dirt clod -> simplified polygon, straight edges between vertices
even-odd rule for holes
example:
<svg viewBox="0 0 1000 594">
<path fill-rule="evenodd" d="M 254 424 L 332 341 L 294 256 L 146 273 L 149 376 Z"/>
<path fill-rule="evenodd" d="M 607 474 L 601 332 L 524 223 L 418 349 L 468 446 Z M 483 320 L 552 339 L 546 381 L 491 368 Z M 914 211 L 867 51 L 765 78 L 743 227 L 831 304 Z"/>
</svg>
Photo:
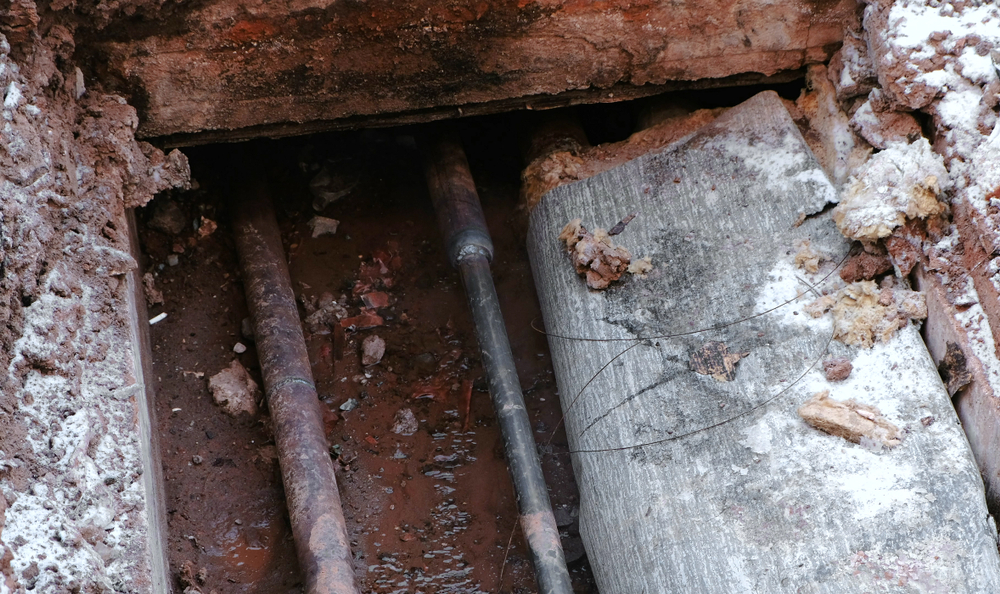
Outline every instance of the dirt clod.
<svg viewBox="0 0 1000 594">
<path fill-rule="evenodd" d="M 823 361 L 823 365 L 825 376 L 828 381 L 842 381 L 848 378 L 853 370 L 853 366 L 850 360 L 845 357 L 835 357 Z"/>
<path fill-rule="evenodd" d="M 893 266 L 885 248 L 880 244 L 871 244 L 849 258 L 840 271 L 840 278 L 846 282 L 851 283 L 866 280 L 870 280 L 891 270 Z"/>
<path fill-rule="evenodd" d="M 176 235 L 182 232 L 187 226 L 187 217 L 177 203 L 171 200 L 157 201 L 151 218 L 148 223 L 151 228 L 173 235 Z"/>
<path fill-rule="evenodd" d="M 234 359 L 228 367 L 209 379 L 209 389 L 216 404 L 222 407 L 225 413 L 234 417 L 242 413 L 247 413 L 252 416 L 257 414 L 257 401 L 260 395 L 260 391 L 257 384 L 238 360 Z"/>
<path fill-rule="evenodd" d="M 155 280 L 152 274 L 148 272 L 143 275 L 142 282 L 147 306 L 151 306 L 164 303 L 164 298 L 163 293 L 156 288 L 155 284 Z"/>
<path fill-rule="evenodd" d="M 834 436 L 841 437 L 851 442 L 866 445 L 870 444 L 888 447 L 892 447 L 901 443 L 901 434 L 899 429 L 885 418 L 877 408 L 851 400 L 841 402 L 830 398 L 829 391 L 822 391 L 807 401 L 798 409 L 798 413 L 810 426 Z"/>
</svg>

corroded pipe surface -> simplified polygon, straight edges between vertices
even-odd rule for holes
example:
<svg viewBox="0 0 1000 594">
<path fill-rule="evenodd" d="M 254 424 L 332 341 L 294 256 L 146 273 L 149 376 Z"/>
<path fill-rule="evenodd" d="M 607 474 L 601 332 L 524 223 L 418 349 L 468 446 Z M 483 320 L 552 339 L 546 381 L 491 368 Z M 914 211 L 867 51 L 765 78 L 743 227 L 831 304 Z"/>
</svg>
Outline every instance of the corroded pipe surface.
<svg viewBox="0 0 1000 594">
<path fill-rule="evenodd" d="M 271 201 L 262 182 L 249 182 L 239 187 L 230 200 L 235 238 L 270 410 L 292 529 L 301 568 L 305 575 L 307 594 L 358 594 L 349 542 L 333 467 L 323 429 L 321 413 L 280 236 Z"/>
<path fill-rule="evenodd" d="M 450 260 L 459 269 L 472 313 L 490 392 L 501 430 L 519 509 L 521 526 L 529 546 L 540 594 L 569 594 L 573 591 L 530 424 L 491 273 L 492 244 L 472 177 L 462 146 L 456 137 L 445 136 L 430 146 L 426 170 L 428 185 L 446 243 Z"/>
</svg>

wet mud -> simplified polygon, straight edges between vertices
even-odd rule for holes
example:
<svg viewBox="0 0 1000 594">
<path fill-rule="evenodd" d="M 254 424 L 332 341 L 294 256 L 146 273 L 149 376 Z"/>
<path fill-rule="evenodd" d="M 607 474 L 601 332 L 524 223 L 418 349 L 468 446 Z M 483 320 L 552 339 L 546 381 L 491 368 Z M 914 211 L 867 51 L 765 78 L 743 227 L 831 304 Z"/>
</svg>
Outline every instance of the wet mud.
<svg viewBox="0 0 1000 594">
<path fill-rule="evenodd" d="M 363 592 L 536 592 L 533 570 L 517 521 L 516 503 L 461 281 L 447 262 L 421 172 L 420 156 L 409 137 L 392 132 L 262 143 L 257 148 L 273 157 L 265 162 L 302 318 L 333 297 L 338 314 L 304 327 L 344 505 L 359 584 Z M 301 585 L 266 406 L 256 415 L 227 416 L 208 393 L 207 380 L 238 358 L 259 383 L 260 373 L 252 340 L 241 335 L 241 321 L 248 315 L 225 207 L 225 179 L 218 171 L 223 147 L 191 151 L 191 163 L 201 189 L 157 199 L 174 201 L 185 215 L 185 229 L 176 235 L 150 227 L 156 202 L 139 214 L 145 262 L 164 298 L 149 314 L 169 314 L 152 328 L 157 415 L 167 482 L 170 568 L 180 582 L 206 593 L 301 592 Z M 517 207 L 519 164 L 502 120 L 465 129 L 466 146 L 496 247 L 495 280 L 576 591 L 596 592 L 577 532 L 577 494 L 563 433 L 555 431 L 561 416 L 545 337 L 530 327 L 540 316 L 524 244 L 525 216 Z M 325 165 L 336 184 L 338 176 L 350 179 L 350 193 L 316 212 L 308 184 Z M 362 342 L 375 335 L 385 342 L 384 353 L 376 364 L 363 365 Z M 341 221 L 335 234 L 312 237 L 309 221 L 317 214 Z M 211 234 L 195 229 L 206 220 L 219 224 Z M 233 352 L 237 342 L 247 347 L 244 353 Z M 476 142 L 487 135 L 495 142 Z"/>
</svg>

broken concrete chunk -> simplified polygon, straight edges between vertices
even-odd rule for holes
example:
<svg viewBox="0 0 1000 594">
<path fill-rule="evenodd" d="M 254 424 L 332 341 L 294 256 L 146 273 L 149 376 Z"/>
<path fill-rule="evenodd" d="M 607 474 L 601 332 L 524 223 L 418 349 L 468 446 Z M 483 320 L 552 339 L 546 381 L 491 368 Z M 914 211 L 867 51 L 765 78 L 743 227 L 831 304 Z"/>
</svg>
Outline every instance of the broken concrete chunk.
<svg viewBox="0 0 1000 594">
<path fill-rule="evenodd" d="M 366 366 L 374 365 L 380 362 L 385 352 L 385 341 L 377 335 L 366 337 L 362 343 L 362 364 Z"/>
<path fill-rule="evenodd" d="M 187 217 L 177 203 L 171 200 L 164 200 L 156 202 L 152 217 L 149 221 L 149 226 L 157 230 L 174 235 L 181 233 L 187 225 Z"/>
<path fill-rule="evenodd" d="M 942 213 L 947 207 L 937 198 L 950 182 L 941 157 L 934 152 L 925 138 L 908 145 L 897 143 L 873 156 L 850 181 L 842 199 L 833 212 L 834 220 L 842 234 L 849 238 L 869 242 L 885 237 L 909 218 L 925 218 Z"/>
<path fill-rule="evenodd" d="M 885 418 L 877 408 L 850 400 L 842 402 L 829 398 L 829 391 L 824 391 L 815 395 L 803 404 L 798 410 L 800 417 L 813 427 L 834 436 L 841 437 L 854 443 L 864 445 L 869 442 L 886 447 L 893 447 L 901 443 L 901 431 Z"/>
<path fill-rule="evenodd" d="M 311 237 L 315 238 L 326 235 L 331 235 L 335 234 L 338 228 L 340 221 L 336 219 L 319 216 L 315 216 L 307 223 L 311 231 Z"/>
<path fill-rule="evenodd" d="M 574 219 L 565 226 L 559 235 L 559 240 L 564 242 L 578 274 L 585 277 L 587 284 L 591 289 L 600 290 L 607 288 L 612 282 L 617 281 L 628 268 L 631 262 L 631 255 L 628 250 L 613 243 L 606 230 L 598 228 L 592 233 L 583 226 L 581 219 Z"/>
<path fill-rule="evenodd" d="M 252 416 L 257 414 L 257 401 L 261 394 L 257 384 L 250 376 L 246 369 L 238 360 L 234 359 L 229 366 L 209 379 L 209 389 L 216 404 L 222 407 L 224 412 L 231 416 L 237 416 L 241 413 L 247 413 Z"/>
<path fill-rule="evenodd" d="M 714 341 L 709 341 L 691 355 L 690 366 L 693 371 L 703 375 L 711 375 L 715 380 L 728 382 L 735 379 L 737 362 L 749 355 L 749 352 L 730 352 L 726 344 Z"/>
</svg>

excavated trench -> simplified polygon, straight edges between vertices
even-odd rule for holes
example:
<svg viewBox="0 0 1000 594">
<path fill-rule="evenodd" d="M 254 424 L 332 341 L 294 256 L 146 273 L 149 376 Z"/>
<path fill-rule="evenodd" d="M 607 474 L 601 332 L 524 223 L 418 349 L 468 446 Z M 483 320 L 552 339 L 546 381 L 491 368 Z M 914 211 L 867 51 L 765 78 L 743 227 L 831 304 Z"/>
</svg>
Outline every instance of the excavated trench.
<svg viewBox="0 0 1000 594">
<path fill-rule="evenodd" d="M 522 532 L 500 432 L 487 387 L 474 328 L 458 273 L 449 265 L 428 194 L 416 139 L 435 126 L 321 135 L 252 143 L 274 202 L 339 485 L 359 587 L 365 592 L 536 592 L 535 576 Z M 230 160 L 234 144 L 188 149 L 196 189 L 163 193 L 137 213 L 150 318 L 159 319 L 151 328 L 156 420 L 165 477 L 169 564 L 177 586 L 207 593 L 302 592 L 303 583 L 289 521 L 270 416 L 259 389 L 239 413 L 239 385 L 210 390 L 210 378 L 239 362 L 257 387 L 263 384 L 227 204 L 233 185 Z M 522 113 L 463 120 L 460 131 L 495 246 L 493 274 L 575 592 L 597 592 L 578 532 L 578 489 L 573 477 L 546 338 L 540 331 L 540 315 L 525 245 L 527 214 L 519 202 L 525 120 Z M 592 143 L 618 141 L 632 132 L 644 106 L 639 102 L 582 108 L 577 111 Z M 732 106 L 760 89 L 740 88 L 687 95 L 683 100 L 699 107 Z M 340 222 L 335 231 L 313 237 L 316 215 Z M 384 354 L 363 361 L 365 340 L 384 343 Z M 777 89 L 791 99 L 799 94 L 800 81 Z"/>
</svg>

